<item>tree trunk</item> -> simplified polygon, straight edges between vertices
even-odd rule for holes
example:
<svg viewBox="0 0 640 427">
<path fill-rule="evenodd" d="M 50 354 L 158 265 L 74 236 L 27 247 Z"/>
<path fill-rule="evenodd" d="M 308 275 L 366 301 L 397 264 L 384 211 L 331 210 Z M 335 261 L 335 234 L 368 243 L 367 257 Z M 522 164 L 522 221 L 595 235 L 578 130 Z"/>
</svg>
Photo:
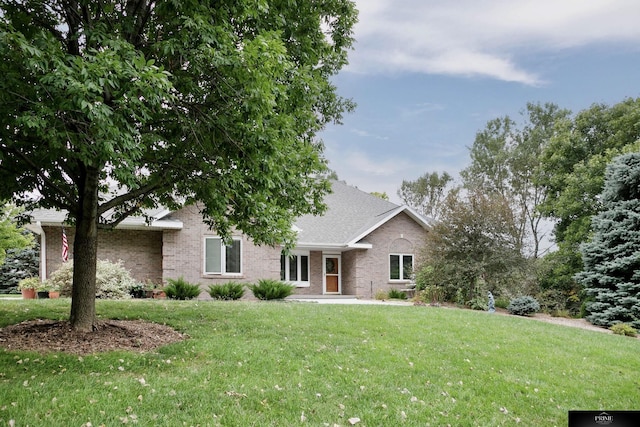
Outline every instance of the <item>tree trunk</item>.
<svg viewBox="0 0 640 427">
<path fill-rule="evenodd" d="M 79 187 L 80 208 L 76 220 L 76 226 L 74 244 L 72 300 L 70 318 L 71 327 L 75 330 L 89 332 L 93 330 L 95 318 L 96 273 L 97 267 L 98 195 L 98 169 L 91 169 L 86 172 L 84 182 Z"/>
</svg>

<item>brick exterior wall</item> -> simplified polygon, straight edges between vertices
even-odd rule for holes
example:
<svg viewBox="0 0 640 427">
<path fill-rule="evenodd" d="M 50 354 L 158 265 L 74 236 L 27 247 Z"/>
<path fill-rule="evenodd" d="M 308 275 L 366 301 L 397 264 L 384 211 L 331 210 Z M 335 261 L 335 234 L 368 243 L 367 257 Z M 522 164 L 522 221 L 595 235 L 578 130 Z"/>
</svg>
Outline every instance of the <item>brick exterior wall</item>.
<svg viewBox="0 0 640 427">
<path fill-rule="evenodd" d="M 183 277 L 187 281 L 200 284 L 203 292 L 201 296 L 207 297 L 208 285 L 231 281 L 247 283 L 254 283 L 261 279 L 280 279 L 280 248 L 256 245 L 244 235 L 236 234 L 242 241 L 242 273 L 238 275 L 226 275 L 204 274 L 204 240 L 206 236 L 217 237 L 203 222 L 197 206 L 189 206 L 169 215 L 173 219 L 182 221 L 184 227 L 180 230 L 155 231 L 151 230 L 119 230 L 99 232 L 98 259 L 121 260 L 137 281 L 161 283 L 169 278 Z M 394 253 L 414 254 L 414 264 L 418 259 L 427 231 L 406 214 L 401 213 L 361 240 L 372 245 L 372 249 L 355 249 L 341 253 L 341 276 L 342 294 L 371 299 L 378 290 L 403 289 L 408 282 L 393 282 L 389 280 L 389 254 Z M 323 251 L 310 251 L 310 286 L 297 288 L 295 293 L 299 295 L 319 295 L 323 293 Z M 61 227 L 43 227 L 46 237 L 47 277 L 61 265 Z M 70 251 L 69 257 L 73 259 L 74 228 L 66 228 Z M 246 292 L 247 298 L 251 298 L 250 292 Z"/>
<path fill-rule="evenodd" d="M 231 281 L 246 283 L 254 283 L 261 279 L 280 279 L 280 255 L 281 249 L 267 246 L 258 246 L 245 236 L 239 233 L 234 236 L 241 237 L 242 271 L 240 275 L 230 274 L 226 275 L 214 274 L 204 274 L 204 237 L 217 237 L 216 233 L 208 228 L 203 222 L 197 206 L 191 205 L 171 214 L 171 218 L 182 221 L 184 227 L 180 230 L 168 230 L 164 232 L 163 258 L 162 273 L 165 279 L 182 277 L 189 282 L 201 284 L 202 290 L 206 292 L 210 284 L 219 284 Z"/>
<path fill-rule="evenodd" d="M 406 287 L 407 282 L 393 282 L 389 280 L 389 254 L 394 253 L 414 254 L 414 265 L 417 264 L 427 231 L 406 214 L 403 212 L 392 219 L 365 237 L 362 241 L 372 244 L 372 249 L 358 251 L 354 251 L 355 261 L 344 262 L 350 252 L 343 254 L 343 267 L 349 266 L 356 269 L 356 273 L 348 272 L 343 272 L 343 291 L 345 291 L 345 278 L 347 282 L 347 288 L 351 294 L 366 298 L 372 298 L 378 290 L 402 289 Z"/>
<path fill-rule="evenodd" d="M 130 271 L 133 277 L 140 282 L 162 283 L 162 231 L 122 230 L 100 230 L 98 236 L 98 259 L 115 262 L 122 260 L 125 268 Z M 47 277 L 62 265 L 61 253 L 62 249 L 62 227 L 43 227 L 46 238 L 46 255 Z M 75 228 L 65 227 L 69 248 L 69 259 L 73 259 Z"/>
</svg>

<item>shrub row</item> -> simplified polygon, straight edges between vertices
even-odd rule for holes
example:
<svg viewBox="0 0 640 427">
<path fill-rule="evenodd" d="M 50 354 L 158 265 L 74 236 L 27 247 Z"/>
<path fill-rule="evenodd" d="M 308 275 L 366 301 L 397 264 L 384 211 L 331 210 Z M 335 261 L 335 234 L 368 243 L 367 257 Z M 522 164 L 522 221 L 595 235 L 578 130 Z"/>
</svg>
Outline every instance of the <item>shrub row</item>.
<svg viewBox="0 0 640 427">
<path fill-rule="evenodd" d="M 114 263 L 100 259 L 97 264 L 96 285 L 96 298 L 103 299 L 127 299 L 134 295 L 142 295 L 145 286 L 134 279 L 129 271 L 125 269 L 121 261 Z M 209 286 L 209 293 L 212 298 L 219 300 L 237 300 L 244 296 L 245 286 L 251 290 L 256 298 L 263 300 L 283 299 L 293 294 L 295 286 L 278 280 L 264 279 L 255 284 L 245 284 L 233 282 Z M 168 285 L 163 289 L 168 299 L 187 300 L 197 298 L 201 292 L 200 284 L 190 283 L 181 277 L 177 279 L 168 279 Z M 62 297 L 71 297 L 73 274 L 73 263 L 65 263 L 44 283 L 38 285 L 38 287 L 47 287 L 53 289 L 59 289 Z M 36 278 L 31 279 L 35 284 L 40 280 Z"/>
</svg>

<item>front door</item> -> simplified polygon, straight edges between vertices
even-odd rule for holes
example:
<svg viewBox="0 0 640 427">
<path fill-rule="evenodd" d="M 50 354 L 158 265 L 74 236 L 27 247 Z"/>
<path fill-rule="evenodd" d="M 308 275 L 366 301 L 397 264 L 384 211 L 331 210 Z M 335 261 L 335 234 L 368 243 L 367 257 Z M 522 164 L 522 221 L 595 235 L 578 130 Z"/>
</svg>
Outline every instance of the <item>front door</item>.
<svg viewBox="0 0 640 427">
<path fill-rule="evenodd" d="M 340 267 L 340 255 L 324 255 L 323 257 L 324 263 L 323 267 L 324 283 L 324 293 L 329 294 L 338 294 L 341 292 Z"/>
</svg>

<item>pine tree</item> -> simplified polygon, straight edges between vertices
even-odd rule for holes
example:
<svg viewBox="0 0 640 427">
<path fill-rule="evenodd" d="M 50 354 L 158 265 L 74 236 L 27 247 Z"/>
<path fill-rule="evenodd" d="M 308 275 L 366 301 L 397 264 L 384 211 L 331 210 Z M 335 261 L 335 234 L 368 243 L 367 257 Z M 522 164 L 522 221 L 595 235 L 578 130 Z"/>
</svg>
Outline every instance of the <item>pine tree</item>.
<svg viewBox="0 0 640 427">
<path fill-rule="evenodd" d="M 32 247 L 21 249 L 11 249 L 7 250 L 7 254 L 5 262 L 0 267 L 0 294 L 9 293 L 19 293 L 17 287 L 20 280 L 30 277 L 37 277 L 39 273 L 39 244 L 37 243 Z"/>
<path fill-rule="evenodd" d="M 607 327 L 620 322 L 630 323 L 635 328 L 640 327 L 640 152 L 619 156 L 608 166 L 603 190 L 600 197 L 604 210 L 592 218 L 592 240 L 581 247 L 584 268 L 582 272 L 576 275 L 576 279 L 583 284 L 589 300 L 587 320 L 596 325 Z"/>
</svg>

